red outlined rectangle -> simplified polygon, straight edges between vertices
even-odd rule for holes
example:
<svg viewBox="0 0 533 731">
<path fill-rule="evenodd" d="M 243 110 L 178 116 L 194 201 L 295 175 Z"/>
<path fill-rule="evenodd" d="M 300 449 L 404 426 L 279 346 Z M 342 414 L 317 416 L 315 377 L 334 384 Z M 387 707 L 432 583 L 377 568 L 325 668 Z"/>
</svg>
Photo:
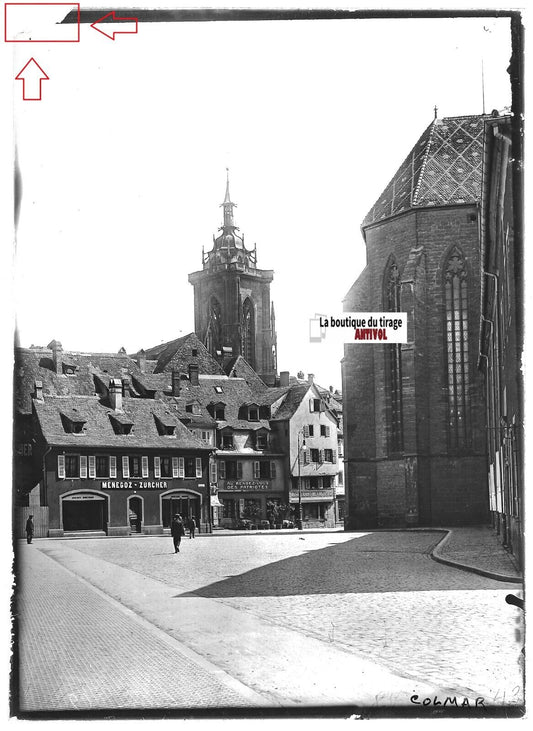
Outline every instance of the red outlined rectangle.
<svg viewBox="0 0 533 731">
<path fill-rule="evenodd" d="M 5 28 L 4 41 L 10 43 L 67 43 L 80 42 L 80 3 L 5 3 Z M 62 8 L 61 14 L 49 28 L 53 27 L 58 36 L 65 35 L 73 36 L 65 38 L 33 37 L 40 32 L 37 27 L 31 30 L 32 37 L 24 39 L 14 37 L 22 32 L 20 24 L 22 18 L 31 25 L 31 21 L 44 11 L 37 10 L 37 8 Z M 59 24 L 58 21 L 68 13 L 67 9 L 77 10 L 77 23 Z M 7 26 L 10 19 L 11 25 Z"/>
</svg>

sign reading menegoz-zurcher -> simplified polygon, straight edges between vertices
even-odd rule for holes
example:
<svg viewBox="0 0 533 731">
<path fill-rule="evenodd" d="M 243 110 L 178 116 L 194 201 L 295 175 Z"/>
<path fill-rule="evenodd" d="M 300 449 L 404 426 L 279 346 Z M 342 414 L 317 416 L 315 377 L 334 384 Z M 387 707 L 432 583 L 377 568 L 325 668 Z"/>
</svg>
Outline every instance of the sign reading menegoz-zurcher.
<svg viewBox="0 0 533 731">
<path fill-rule="evenodd" d="M 169 484 L 165 481 L 152 481 L 130 480 L 123 481 L 101 481 L 101 489 L 166 489 Z"/>
</svg>

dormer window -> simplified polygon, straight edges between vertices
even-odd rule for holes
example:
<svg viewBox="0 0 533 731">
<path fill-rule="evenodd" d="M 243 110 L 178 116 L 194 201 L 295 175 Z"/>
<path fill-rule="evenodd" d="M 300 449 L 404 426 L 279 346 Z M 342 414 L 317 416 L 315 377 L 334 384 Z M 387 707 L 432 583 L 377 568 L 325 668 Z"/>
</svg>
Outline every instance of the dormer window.
<svg viewBox="0 0 533 731">
<path fill-rule="evenodd" d="M 254 406 L 255 407 L 250 407 L 249 412 L 249 421 L 259 421 L 259 411 L 258 407 Z"/>
<path fill-rule="evenodd" d="M 197 357 L 198 355 L 198 349 L 194 348 L 192 350 L 192 357 Z"/>
<path fill-rule="evenodd" d="M 154 414 L 155 419 L 157 428 L 159 435 L 164 436 L 176 436 L 176 431 L 177 421 L 175 416 L 169 412 L 160 413 Z"/>
<path fill-rule="evenodd" d="M 109 415 L 115 434 L 122 435 L 127 435 L 133 433 L 133 429 L 134 423 L 132 418 L 128 414 L 124 413 L 116 412 L 112 412 L 114 413 L 109 413 Z"/>
<path fill-rule="evenodd" d="M 262 419 L 266 420 L 270 419 L 271 414 L 270 413 L 270 406 L 266 405 L 263 405 L 259 407 L 259 418 Z"/>
<path fill-rule="evenodd" d="M 186 404 L 186 405 L 185 409 L 187 413 L 191 413 L 197 415 L 201 415 L 201 407 L 199 403 L 198 402 L 194 402 L 192 403 Z"/>
<path fill-rule="evenodd" d="M 220 445 L 222 450 L 232 450 L 234 447 L 233 435 L 229 434 L 224 434 L 222 435 L 221 436 L 221 441 Z"/>
<path fill-rule="evenodd" d="M 74 364 L 66 362 L 62 362 L 62 368 L 63 374 L 68 375 L 75 375 L 77 370 L 78 370 L 78 366 Z"/>
<path fill-rule="evenodd" d="M 215 406 L 215 411 L 214 416 L 215 420 L 218 420 L 223 421 L 225 418 L 225 410 L 224 406 L 217 406 L 216 408 Z"/>
<path fill-rule="evenodd" d="M 225 420 L 225 404 L 221 402 L 212 403 L 207 406 L 208 410 L 211 416 L 216 420 L 221 421 Z"/>
<path fill-rule="evenodd" d="M 80 434 L 84 433 L 84 431 L 86 420 L 75 408 L 67 410 L 69 412 L 61 412 L 61 419 L 65 433 Z"/>
<path fill-rule="evenodd" d="M 263 433 L 257 433 L 256 436 L 256 445 L 255 445 L 257 450 L 263 450 L 267 449 L 267 435 Z"/>
</svg>

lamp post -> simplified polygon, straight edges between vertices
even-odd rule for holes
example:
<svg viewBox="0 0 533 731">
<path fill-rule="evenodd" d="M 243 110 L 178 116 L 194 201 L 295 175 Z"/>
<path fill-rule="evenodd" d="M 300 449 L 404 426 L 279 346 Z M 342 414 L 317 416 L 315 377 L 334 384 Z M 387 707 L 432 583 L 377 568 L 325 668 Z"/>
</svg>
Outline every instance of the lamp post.
<svg viewBox="0 0 533 731">
<path fill-rule="evenodd" d="M 298 461 L 298 515 L 297 526 L 298 530 L 303 530 L 302 517 L 302 509 L 301 468 L 301 451 L 306 449 L 305 443 L 305 439 L 304 435 L 303 430 L 299 430 L 297 437 L 298 453 L 297 457 Z M 301 444 L 299 443 L 301 438 Z"/>
</svg>

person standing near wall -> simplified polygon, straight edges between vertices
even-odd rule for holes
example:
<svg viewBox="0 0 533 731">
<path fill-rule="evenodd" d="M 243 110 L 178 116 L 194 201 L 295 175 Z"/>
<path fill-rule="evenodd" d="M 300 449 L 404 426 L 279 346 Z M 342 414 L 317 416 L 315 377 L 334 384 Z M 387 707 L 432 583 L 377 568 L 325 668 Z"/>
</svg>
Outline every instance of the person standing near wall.
<svg viewBox="0 0 533 731">
<path fill-rule="evenodd" d="M 196 528 L 197 526 L 195 517 L 192 514 L 189 518 L 188 525 L 189 529 L 190 539 L 191 539 L 195 538 L 195 534 Z"/>
<path fill-rule="evenodd" d="M 34 533 L 34 528 L 33 515 L 29 515 L 29 516 L 26 522 L 26 527 L 25 527 L 27 539 L 27 543 L 31 545 Z"/>
</svg>

